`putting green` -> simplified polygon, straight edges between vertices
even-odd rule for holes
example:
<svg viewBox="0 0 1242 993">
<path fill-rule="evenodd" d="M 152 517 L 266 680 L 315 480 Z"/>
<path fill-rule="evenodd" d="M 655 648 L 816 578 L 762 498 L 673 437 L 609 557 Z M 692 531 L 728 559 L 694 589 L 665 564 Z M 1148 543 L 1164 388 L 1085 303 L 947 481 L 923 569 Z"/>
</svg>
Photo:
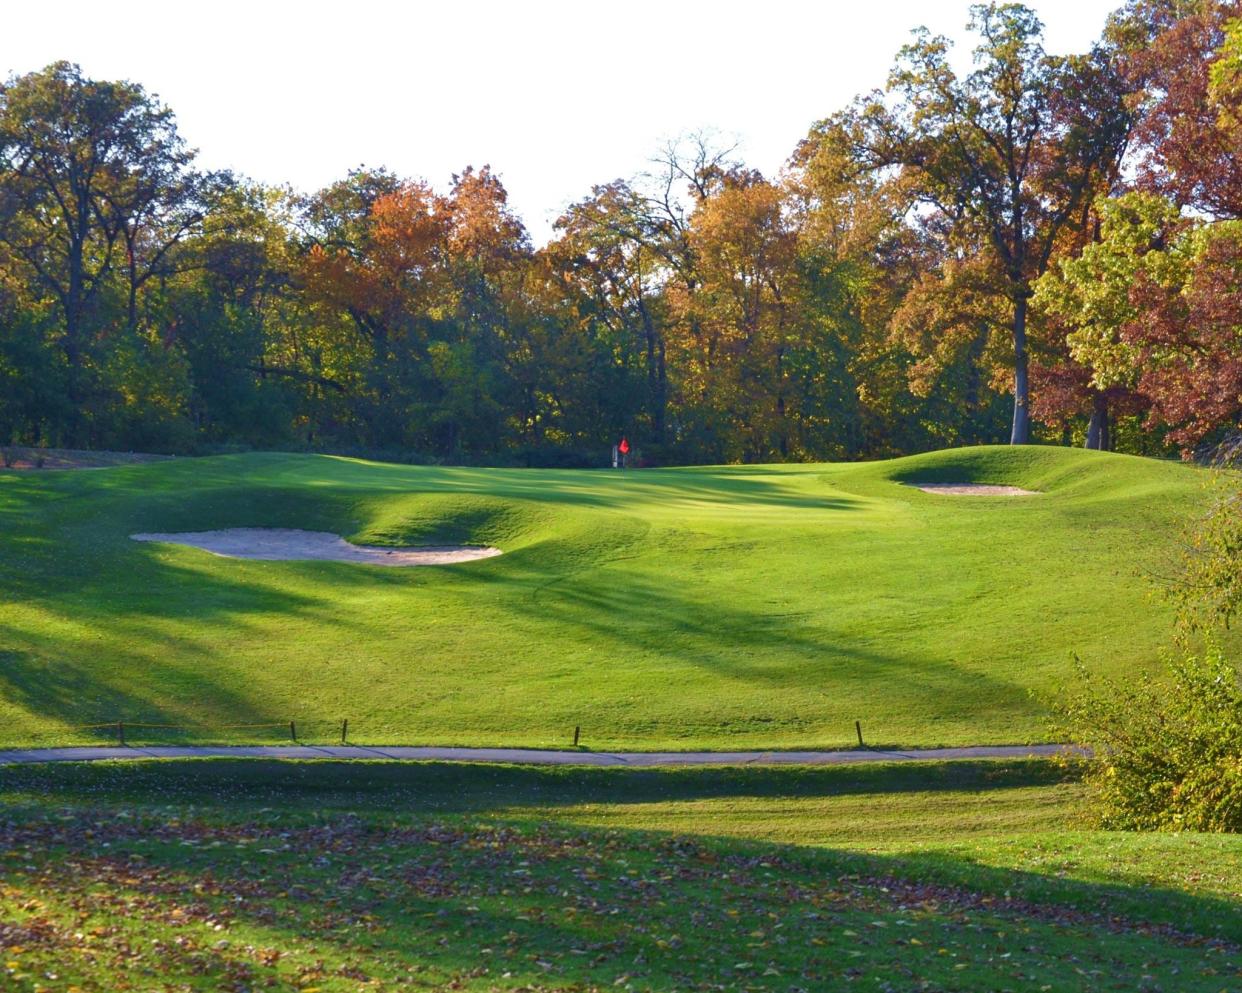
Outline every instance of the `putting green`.
<svg viewBox="0 0 1242 993">
<path fill-rule="evenodd" d="M 50 744 L 91 739 L 73 725 L 120 720 L 198 726 L 191 732 L 149 730 L 153 740 L 260 740 L 274 731 L 223 726 L 298 721 L 304 737 L 329 737 L 346 717 L 358 742 L 565 746 L 581 725 L 584 745 L 613 748 L 832 747 L 850 743 L 859 719 L 870 742 L 907 745 L 1024 742 L 1049 737 L 1044 701 L 1071 673 L 1071 653 L 1118 677 L 1154 666 L 1170 631 L 1171 611 L 1152 593 L 1154 577 L 1170 573 L 1180 525 L 1205 502 L 1204 473 L 1183 465 L 1072 449 L 970 448 L 871 464 L 685 468 L 626 473 L 409 467 L 322 456 L 250 455 L 164 462 L 79 473 L 0 472 L 0 742 Z M 336 534 L 359 546 L 494 545 L 503 556 L 461 564 L 403 570 L 321 561 L 253 561 L 128 538 L 139 532 L 193 532 L 229 528 L 287 528 Z M 923 493 L 909 482 L 979 483 L 1038 491 L 1022 498 Z"/>
</svg>

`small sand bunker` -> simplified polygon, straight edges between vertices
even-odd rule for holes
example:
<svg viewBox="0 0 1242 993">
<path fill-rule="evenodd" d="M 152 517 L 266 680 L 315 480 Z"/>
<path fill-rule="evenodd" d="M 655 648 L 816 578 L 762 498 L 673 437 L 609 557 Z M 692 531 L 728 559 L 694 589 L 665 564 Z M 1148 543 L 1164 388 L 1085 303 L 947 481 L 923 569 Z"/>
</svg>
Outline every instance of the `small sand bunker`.
<svg viewBox="0 0 1242 993">
<path fill-rule="evenodd" d="M 1038 491 L 1033 491 L 1012 486 L 1002 485 L 959 483 L 908 483 L 905 484 L 929 493 L 951 495 L 998 496 L 1023 496 L 1038 495 Z"/>
<path fill-rule="evenodd" d="M 451 564 L 493 557 L 502 554 L 499 549 L 491 547 L 465 546 L 386 547 L 353 545 L 335 534 L 294 529 L 232 528 L 212 531 L 171 533 L 142 533 L 129 535 L 135 541 L 172 543 L 198 548 L 221 556 L 265 560 L 321 560 L 387 566 L 418 566 Z"/>
</svg>

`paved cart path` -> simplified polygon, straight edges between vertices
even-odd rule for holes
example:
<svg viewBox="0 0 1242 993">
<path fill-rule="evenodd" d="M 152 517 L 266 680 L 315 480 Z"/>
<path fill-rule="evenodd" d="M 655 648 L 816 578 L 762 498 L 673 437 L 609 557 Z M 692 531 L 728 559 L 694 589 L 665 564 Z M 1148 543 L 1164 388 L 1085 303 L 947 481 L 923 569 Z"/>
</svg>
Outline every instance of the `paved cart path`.
<svg viewBox="0 0 1242 993">
<path fill-rule="evenodd" d="M 808 751 L 599 752 L 527 749 L 417 746 L 293 745 L 251 746 L 99 746 L 15 749 L 0 749 L 0 764 L 10 764 L 162 758 L 234 757 L 290 759 L 383 760 L 509 763 L 555 765 L 647 767 L 736 765 L 828 765 L 884 761 L 941 760 L 1044 757 L 1080 752 L 1073 746 L 1056 744 L 1001 746 L 975 746 L 900 750 L 868 749 Z"/>
</svg>

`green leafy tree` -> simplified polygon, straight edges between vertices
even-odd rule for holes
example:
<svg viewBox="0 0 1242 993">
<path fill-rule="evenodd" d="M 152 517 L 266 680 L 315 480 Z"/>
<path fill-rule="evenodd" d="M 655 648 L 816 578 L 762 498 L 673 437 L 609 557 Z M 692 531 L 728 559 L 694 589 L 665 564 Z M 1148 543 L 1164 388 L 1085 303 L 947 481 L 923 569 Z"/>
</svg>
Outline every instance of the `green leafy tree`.
<svg viewBox="0 0 1242 993">
<path fill-rule="evenodd" d="M 99 389 L 90 382 L 101 367 L 90 351 L 98 333 L 108 324 L 117 264 L 127 265 L 136 281 L 142 253 L 152 265 L 191 228 L 199 214 L 181 215 L 176 189 L 183 188 L 193 155 L 178 136 L 172 113 L 136 84 L 98 81 L 84 77 L 76 65 L 60 61 L 41 71 L 9 79 L 0 89 L 0 241 L 7 249 L 6 259 L 21 267 L 22 279 L 54 302 L 60 317 L 59 341 L 69 369 L 68 389 L 75 417 L 68 436 L 79 444 L 88 440 L 81 412 L 90 408 Z"/>
<path fill-rule="evenodd" d="M 1178 208 L 1159 195 L 1135 192 L 1116 198 L 1101 199 L 1096 206 L 1100 221 L 1099 236 L 1076 256 L 1065 257 L 1035 284 L 1035 305 L 1069 324 L 1068 342 L 1073 359 L 1091 372 L 1094 387 L 1136 386 L 1143 358 L 1134 344 L 1123 337 L 1122 330 L 1142 316 L 1130 292 L 1143 271 L 1164 282 L 1184 273 L 1183 261 L 1158 250 L 1172 238 L 1182 220 Z"/>
<path fill-rule="evenodd" d="M 557 235 L 542 254 L 562 284 L 564 299 L 574 314 L 566 318 L 593 344 L 583 346 L 600 349 L 600 359 L 610 367 L 606 383 L 599 384 L 612 411 L 599 442 L 611 443 L 622 434 L 634 435 L 639 444 L 660 446 L 665 442 L 668 406 L 667 309 L 663 292 L 670 275 L 669 248 L 658 225 L 654 223 L 649 201 L 629 183 L 619 180 L 593 188 L 592 195 L 572 205 L 556 223 Z"/>
</svg>

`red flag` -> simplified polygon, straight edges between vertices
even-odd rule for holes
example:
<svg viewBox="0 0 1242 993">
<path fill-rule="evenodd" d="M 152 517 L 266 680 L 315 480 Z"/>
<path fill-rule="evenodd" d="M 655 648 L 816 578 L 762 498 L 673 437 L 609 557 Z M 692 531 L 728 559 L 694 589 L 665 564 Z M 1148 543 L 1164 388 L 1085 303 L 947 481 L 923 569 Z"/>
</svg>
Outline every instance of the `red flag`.
<svg viewBox="0 0 1242 993">
<path fill-rule="evenodd" d="M 618 447 L 619 452 L 623 455 L 628 454 L 630 450 L 630 446 L 627 440 L 623 436 Z"/>
</svg>

